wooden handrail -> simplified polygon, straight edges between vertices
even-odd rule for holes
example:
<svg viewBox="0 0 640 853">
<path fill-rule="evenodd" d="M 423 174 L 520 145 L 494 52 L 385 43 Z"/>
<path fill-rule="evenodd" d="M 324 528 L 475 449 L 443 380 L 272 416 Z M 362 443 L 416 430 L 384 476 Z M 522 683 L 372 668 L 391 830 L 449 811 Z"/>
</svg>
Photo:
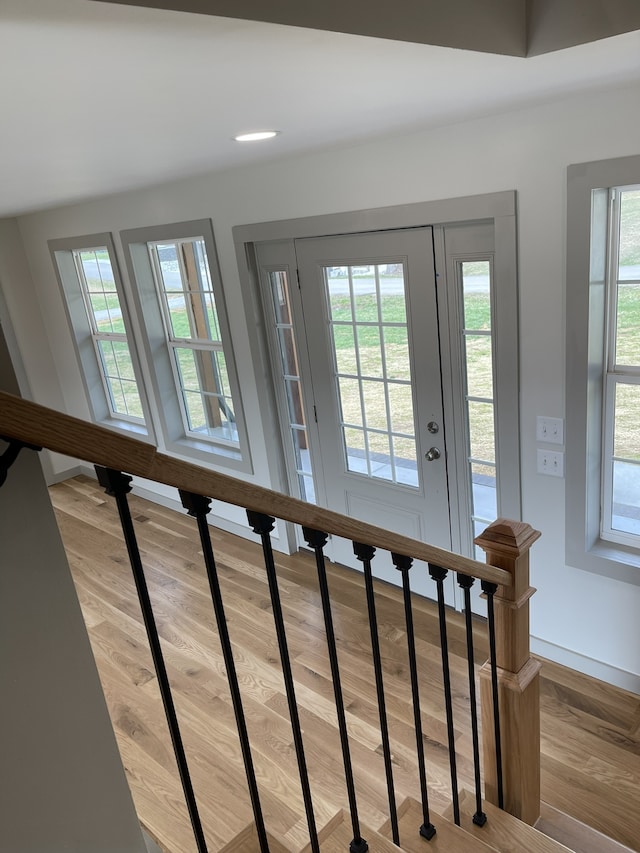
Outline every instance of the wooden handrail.
<svg viewBox="0 0 640 853">
<path fill-rule="evenodd" d="M 15 439 L 81 460 L 118 470 L 318 530 L 441 566 L 448 569 L 508 587 L 512 584 L 511 574 L 503 569 L 483 563 L 305 502 L 289 496 L 162 454 L 152 445 L 0 391 L 0 436 Z"/>
</svg>

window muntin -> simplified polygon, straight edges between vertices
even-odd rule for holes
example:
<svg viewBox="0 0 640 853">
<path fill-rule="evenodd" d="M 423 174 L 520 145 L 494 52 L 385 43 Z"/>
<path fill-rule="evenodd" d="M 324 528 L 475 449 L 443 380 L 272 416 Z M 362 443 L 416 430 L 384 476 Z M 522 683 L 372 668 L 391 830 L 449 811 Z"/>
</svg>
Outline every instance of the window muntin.
<svg viewBox="0 0 640 853">
<path fill-rule="evenodd" d="M 100 246 L 94 248 L 74 250 L 72 254 L 86 311 L 109 412 L 112 418 L 129 419 L 138 422 L 145 421 L 131 353 L 127 339 L 121 301 L 117 290 L 113 268 L 107 246 Z"/>
<path fill-rule="evenodd" d="M 610 192 L 609 258 L 607 287 L 608 295 L 606 363 L 604 377 L 604 392 L 602 474 L 602 505 L 601 538 L 624 544 L 640 546 L 640 436 L 638 432 L 638 420 L 640 416 L 640 186 L 613 188 Z"/>
<path fill-rule="evenodd" d="M 167 344 L 172 355 L 171 364 L 180 404 L 186 435 L 239 447 L 239 439 L 226 359 L 220 329 L 220 323 L 204 237 L 154 241 L 147 244 L 161 307 Z"/>
</svg>

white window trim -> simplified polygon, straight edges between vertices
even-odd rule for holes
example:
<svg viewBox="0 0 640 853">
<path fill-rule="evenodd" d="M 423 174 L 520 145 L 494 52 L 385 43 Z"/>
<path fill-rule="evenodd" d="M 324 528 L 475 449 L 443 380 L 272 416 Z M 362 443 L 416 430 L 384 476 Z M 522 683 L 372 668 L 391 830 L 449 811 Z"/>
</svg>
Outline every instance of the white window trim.
<svg viewBox="0 0 640 853">
<path fill-rule="evenodd" d="M 248 440 L 224 296 L 211 219 L 193 221 L 131 229 L 120 232 L 128 275 L 131 282 L 135 312 L 140 324 L 142 349 L 152 390 L 150 394 L 153 418 L 157 418 L 164 449 L 177 455 L 191 457 L 202 463 L 216 465 L 253 474 Z M 194 238 L 204 238 L 218 315 L 222 344 L 231 391 L 238 434 L 238 447 L 222 439 L 197 437 L 186 431 L 181 396 L 175 378 L 174 360 L 170 352 L 171 344 L 165 327 L 164 310 L 157 290 L 152 258 L 147 244 L 175 240 L 188 240 Z"/>
<path fill-rule="evenodd" d="M 125 292 L 113 240 L 109 232 L 78 237 L 50 240 L 48 244 L 69 324 L 73 334 L 73 340 L 91 416 L 94 422 L 123 433 L 135 433 L 137 437 L 154 439 L 150 411 L 142 379 L 142 372 Z M 125 326 L 125 334 L 117 335 L 97 332 L 94 328 L 86 302 L 86 295 L 73 252 L 107 248 Z M 128 417 L 112 410 L 110 398 L 95 339 L 126 340 L 130 350 L 134 372 L 144 414 L 144 419 Z"/>
<path fill-rule="evenodd" d="M 640 369 L 636 366 L 619 365 L 616 360 L 619 266 L 621 196 L 617 187 L 609 189 L 609 203 L 610 219 L 608 233 L 608 245 L 610 250 L 607 267 L 607 317 L 605 367 L 604 371 L 603 424 L 601 536 L 605 540 L 640 549 L 640 536 L 619 531 L 612 527 L 613 509 L 613 494 L 615 423 L 615 402 L 616 390 L 619 384 L 640 384 Z M 623 189 L 640 189 L 640 183 Z"/>
<path fill-rule="evenodd" d="M 606 541 L 601 534 L 602 467 L 604 382 L 606 347 L 608 214 L 609 188 L 638 184 L 640 175 L 640 155 L 569 166 L 567 176 L 566 367 L 566 564 L 628 582 L 640 585 L 640 549 L 621 542 Z"/>
</svg>

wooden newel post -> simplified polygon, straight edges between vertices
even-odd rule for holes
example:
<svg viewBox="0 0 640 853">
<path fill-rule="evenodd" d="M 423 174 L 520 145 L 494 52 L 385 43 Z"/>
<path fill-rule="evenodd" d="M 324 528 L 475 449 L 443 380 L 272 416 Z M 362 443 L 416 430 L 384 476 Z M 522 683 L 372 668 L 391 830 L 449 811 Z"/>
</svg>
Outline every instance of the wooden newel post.
<svg viewBox="0 0 640 853">
<path fill-rule="evenodd" d="M 532 826 L 540 815 L 540 736 L 539 671 L 542 665 L 530 655 L 529 600 L 536 590 L 529 585 L 529 548 L 542 535 L 528 524 L 499 518 L 474 540 L 485 551 L 487 563 L 510 572 L 514 581 L 510 587 L 499 586 L 494 597 L 499 708 L 501 730 L 504 809 Z M 493 722 L 493 707 L 490 666 L 488 661 L 480 670 L 480 680 L 485 788 L 485 797 L 490 803 L 498 804 L 495 742 Z"/>
</svg>

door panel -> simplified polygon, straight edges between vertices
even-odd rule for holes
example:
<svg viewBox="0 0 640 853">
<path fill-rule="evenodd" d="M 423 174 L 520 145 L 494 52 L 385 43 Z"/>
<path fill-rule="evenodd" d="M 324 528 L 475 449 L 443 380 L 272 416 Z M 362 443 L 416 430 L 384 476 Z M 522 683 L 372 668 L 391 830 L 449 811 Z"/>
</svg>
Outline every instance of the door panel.
<svg viewBox="0 0 640 853">
<path fill-rule="evenodd" d="M 430 227 L 412 230 L 296 241 L 301 296 L 317 425 L 318 447 L 311 449 L 314 467 L 321 465 L 328 507 L 446 548 L 451 546 L 432 233 Z M 333 540 L 333 559 L 359 568 L 350 543 Z M 378 555 L 373 564 L 376 575 L 397 582 L 398 574 L 386 556 Z M 432 593 L 432 582 L 418 580 L 427 571 L 423 566 L 412 578 L 417 592 Z"/>
</svg>

